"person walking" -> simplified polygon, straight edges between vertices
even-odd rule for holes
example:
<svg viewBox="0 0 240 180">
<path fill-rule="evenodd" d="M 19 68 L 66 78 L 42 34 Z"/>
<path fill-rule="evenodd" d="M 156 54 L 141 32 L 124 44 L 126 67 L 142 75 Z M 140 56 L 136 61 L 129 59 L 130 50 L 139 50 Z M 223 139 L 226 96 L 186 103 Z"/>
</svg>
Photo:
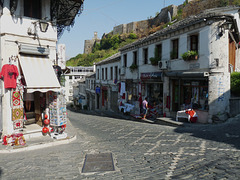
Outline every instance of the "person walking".
<svg viewBox="0 0 240 180">
<path fill-rule="evenodd" d="M 142 103 L 143 112 L 144 116 L 143 114 L 143 120 L 146 120 L 146 117 L 148 109 L 148 104 L 147 97 L 145 97 L 144 101 Z"/>
</svg>

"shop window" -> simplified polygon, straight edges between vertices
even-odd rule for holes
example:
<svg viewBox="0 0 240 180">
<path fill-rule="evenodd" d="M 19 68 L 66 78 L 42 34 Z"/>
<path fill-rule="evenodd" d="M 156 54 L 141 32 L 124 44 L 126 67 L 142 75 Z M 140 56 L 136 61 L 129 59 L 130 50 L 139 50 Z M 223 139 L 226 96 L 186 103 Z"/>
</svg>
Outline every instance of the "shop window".
<svg viewBox="0 0 240 180">
<path fill-rule="evenodd" d="M 133 54 L 133 64 L 136 65 L 137 65 L 137 51 L 134 51 Z"/>
<path fill-rule="evenodd" d="M 195 51 L 199 52 L 198 51 L 198 35 L 191 35 L 190 38 L 190 50 Z"/>
<path fill-rule="evenodd" d="M 172 39 L 172 50 L 170 55 L 171 57 L 171 59 L 178 59 L 179 44 L 179 40 L 178 39 L 174 39 L 173 41 Z"/>
<path fill-rule="evenodd" d="M 144 64 L 148 64 L 148 48 L 144 48 L 143 51 L 143 56 Z"/>
<path fill-rule="evenodd" d="M 124 62 L 123 66 L 126 67 L 127 67 L 127 54 L 124 54 L 123 57 L 123 64 Z"/>
<path fill-rule="evenodd" d="M 173 109 L 178 110 L 189 109 L 194 108 L 192 109 L 208 110 L 208 81 L 201 80 L 195 81 L 190 81 L 184 80 L 186 81 L 181 81 L 179 90 L 179 83 L 177 80 L 174 87 L 174 100 L 173 104 L 175 108 Z M 181 106 L 179 107 L 178 108 L 178 103 Z"/>
<path fill-rule="evenodd" d="M 38 19 L 42 19 L 41 14 L 42 7 L 41 2 L 41 0 L 24 0 L 24 16 Z"/>
<path fill-rule="evenodd" d="M 97 71 L 97 79 L 100 79 L 99 72 L 99 68 Z"/>
<path fill-rule="evenodd" d="M 69 76 L 69 79 L 72 79 L 72 76 Z"/>
</svg>

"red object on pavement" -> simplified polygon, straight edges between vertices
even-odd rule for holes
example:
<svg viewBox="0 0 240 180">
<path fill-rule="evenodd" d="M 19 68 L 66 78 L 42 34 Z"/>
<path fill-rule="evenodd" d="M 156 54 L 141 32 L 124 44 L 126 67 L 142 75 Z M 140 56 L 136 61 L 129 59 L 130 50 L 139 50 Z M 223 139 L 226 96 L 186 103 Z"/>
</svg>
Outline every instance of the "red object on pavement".
<svg viewBox="0 0 240 180">
<path fill-rule="evenodd" d="M 49 129 L 46 127 L 45 126 L 42 130 L 43 133 L 45 133 L 49 132 Z"/>
<path fill-rule="evenodd" d="M 189 110 L 191 111 L 185 111 L 187 112 L 185 113 L 190 115 L 190 122 L 195 123 L 197 122 L 198 118 L 196 112 L 193 110 Z"/>
<path fill-rule="evenodd" d="M 49 125 L 50 124 L 50 120 L 49 119 L 45 119 L 44 122 L 45 125 Z"/>
</svg>

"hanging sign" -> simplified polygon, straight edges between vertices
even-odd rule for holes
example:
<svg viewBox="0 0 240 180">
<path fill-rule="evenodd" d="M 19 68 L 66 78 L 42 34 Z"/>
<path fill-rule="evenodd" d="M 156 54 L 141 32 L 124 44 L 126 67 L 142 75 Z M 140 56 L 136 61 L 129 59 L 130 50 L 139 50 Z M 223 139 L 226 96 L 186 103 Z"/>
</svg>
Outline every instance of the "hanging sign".
<svg viewBox="0 0 240 180">
<path fill-rule="evenodd" d="M 96 87 L 96 93 L 99 94 L 100 94 L 100 87 Z"/>
</svg>

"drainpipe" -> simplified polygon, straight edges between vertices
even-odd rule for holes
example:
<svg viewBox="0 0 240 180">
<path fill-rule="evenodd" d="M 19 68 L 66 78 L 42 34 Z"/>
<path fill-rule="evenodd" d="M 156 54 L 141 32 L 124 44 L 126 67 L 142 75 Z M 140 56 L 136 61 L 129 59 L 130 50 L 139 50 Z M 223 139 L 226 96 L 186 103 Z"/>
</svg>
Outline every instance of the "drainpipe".
<svg viewBox="0 0 240 180">
<path fill-rule="evenodd" d="M 179 77 L 179 81 L 179 83 L 178 81 L 179 85 L 178 89 L 179 87 L 178 92 L 178 108 L 180 111 L 179 107 L 180 109 L 180 94 L 181 96 L 180 89 L 181 85 L 180 87 L 181 79 Z"/>
<path fill-rule="evenodd" d="M 2 127 L 3 122 L 1 121 L 3 121 L 2 112 L 2 101 L 3 91 L 2 86 L 3 88 L 2 83 L 2 82 L 0 79 L 0 132 L 2 132 L 3 126 Z M 0 53 L 0 70 L 2 67 L 2 58 Z M 1 45 L 0 48 L 1 50 Z"/>
</svg>

